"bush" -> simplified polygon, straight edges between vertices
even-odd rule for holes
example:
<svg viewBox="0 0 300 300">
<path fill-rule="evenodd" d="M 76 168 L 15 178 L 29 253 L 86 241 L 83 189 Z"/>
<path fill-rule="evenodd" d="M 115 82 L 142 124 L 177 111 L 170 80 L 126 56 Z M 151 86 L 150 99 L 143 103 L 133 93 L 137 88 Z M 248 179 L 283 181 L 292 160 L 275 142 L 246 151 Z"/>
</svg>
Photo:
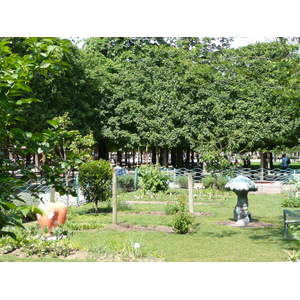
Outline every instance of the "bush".
<svg viewBox="0 0 300 300">
<path fill-rule="evenodd" d="M 165 192 L 168 190 L 169 186 L 168 179 L 169 181 L 169 175 L 165 172 L 161 171 L 152 165 L 149 166 L 142 166 L 138 171 L 138 175 L 141 179 L 140 185 L 144 191 L 151 194 L 161 192 Z"/>
<path fill-rule="evenodd" d="M 134 175 L 129 173 L 118 177 L 118 188 L 122 190 L 123 191 L 128 192 L 133 191 L 134 187 Z"/>
<path fill-rule="evenodd" d="M 179 187 L 180 188 L 187 189 L 188 187 L 188 180 L 187 176 L 183 175 L 181 175 L 176 178 L 176 183 Z"/>
<path fill-rule="evenodd" d="M 215 175 L 213 174 L 208 175 L 210 176 L 206 176 L 202 179 L 202 183 L 204 187 L 205 188 L 214 188 L 216 184 L 217 180 Z"/>
<path fill-rule="evenodd" d="M 216 180 L 216 184 L 215 184 L 217 189 L 222 190 L 226 189 L 225 188 L 225 186 L 228 182 L 228 178 L 227 178 L 223 176 L 219 176 L 219 178 L 218 176 Z"/>
<path fill-rule="evenodd" d="M 300 207 L 300 198 L 298 197 L 292 197 L 294 198 L 290 198 L 284 199 L 282 203 L 281 202 L 281 206 L 286 207 L 298 207 L 296 208 Z"/>
<path fill-rule="evenodd" d="M 173 215 L 180 211 L 180 207 L 178 203 L 179 202 L 174 202 L 176 203 L 168 203 L 165 209 L 165 214 L 168 215 Z"/>
<path fill-rule="evenodd" d="M 93 202 L 95 205 L 95 212 L 99 211 L 98 210 L 98 201 L 107 201 L 111 197 L 112 191 L 112 178 L 113 170 L 108 162 L 104 160 L 100 159 L 101 160 L 87 162 L 83 164 L 79 167 L 79 183 L 82 189 L 84 196 L 88 202 Z"/>
<path fill-rule="evenodd" d="M 210 174 L 209 176 L 205 176 L 202 180 L 202 183 L 205 188 L 212 188 L 221 190 L 225 188 L 225 186 L 228 181 L 229 180 L 225 177 L 221 175 L 222 176 L 217 176 L 214 174 Z"/>
<path fill-rule="evenodd" d="M 174 232 L 178 234 L 186 234 L 190 232 L 190 230 L 195 228 L 195 216 L 191 213 L 189 213 L 186 205 L 184 199 L 179 199 L 177 203 L 177 204 L 170 206 L 169 213 L 173 214 L 173 218 L 171 220 L 170 225 L 173 229 Z"/>
</svg>

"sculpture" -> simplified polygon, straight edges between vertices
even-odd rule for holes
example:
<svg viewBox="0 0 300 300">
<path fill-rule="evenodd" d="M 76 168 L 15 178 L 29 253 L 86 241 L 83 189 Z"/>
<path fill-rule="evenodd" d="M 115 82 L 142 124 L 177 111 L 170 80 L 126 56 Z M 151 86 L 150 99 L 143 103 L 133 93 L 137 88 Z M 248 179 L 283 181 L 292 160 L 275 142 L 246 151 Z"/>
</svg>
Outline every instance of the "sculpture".
<svg viewBox="0 0 300 300">
<path fill-rule="evenodd" d="M 240 175 L 233 179 L 225 185 L 225 189 L 234 191 L 238 197 L 234 212 L 235 212 L 235 216 L 236 224 L 242 226 L 246 226 L 250 221 L 248 209 L 248 192 L 251 191 L 257 191 L 258 189 L 257 185 L 247 177 Z"/>
<path fill-rule="evenodd" d="M 66 220 L 67 212 L 67 207 L 63 204 L 59 202 L 55 203 L 51 202 L 40 203 L 39 208 L 40 208 L 44 211 L 44 215 L 37 214 L 37 220 L 43 230 L 46 225 L 48 228 L 48 233 L 47 233 L 50 237 L 52 229 L 60 224 L 64 224 Z"/>
</svg>

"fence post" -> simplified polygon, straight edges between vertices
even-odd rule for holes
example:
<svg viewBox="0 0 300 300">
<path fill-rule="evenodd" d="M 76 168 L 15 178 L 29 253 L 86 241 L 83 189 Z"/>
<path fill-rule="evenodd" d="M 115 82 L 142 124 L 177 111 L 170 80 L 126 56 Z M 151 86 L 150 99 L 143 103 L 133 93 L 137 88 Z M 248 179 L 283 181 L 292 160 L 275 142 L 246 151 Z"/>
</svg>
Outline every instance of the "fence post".
<svg viewBox="0 0 300 300">
<path fill-rule="evenodd" d="M 115 171 L 113 174 L 113 189 L 112 204 L 113 220 L 113 225 L 117 225 L 117 175 Z"/>
<path fill-rule="evenodd" d="M 137 188 L 137 167 L 135 168 L 134 179 L 134 189 L 136 192 Z"/>
<path fill-rule="evenodd" d="M 188 173 L 188 182 L 189 198 L 189 211 L 190 213 L 194 213 L 193 200 L 193 188 L 192 173 Z"/>
<path fill-rule="evenodd" d="M 55 188 L 51 187 L 50 198 L 50 202 L 53 203 L 55 202 Z"/>
<path fill-rule="evenodd" d="M 76 178 L 75 182 L 76 188 L 76 193 L 77 197 L 76 198 L 77 206 L 79 206 L 79 177 L 77 174 L 76 177 L 74 178 Z"/>
</svg>

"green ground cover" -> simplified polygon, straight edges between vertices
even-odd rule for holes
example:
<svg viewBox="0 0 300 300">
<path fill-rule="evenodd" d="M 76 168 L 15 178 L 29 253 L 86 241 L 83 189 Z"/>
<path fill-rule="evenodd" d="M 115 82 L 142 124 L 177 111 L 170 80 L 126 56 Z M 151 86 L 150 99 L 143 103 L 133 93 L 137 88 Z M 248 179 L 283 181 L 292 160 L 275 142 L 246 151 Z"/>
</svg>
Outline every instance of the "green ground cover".
<svg viewBox="0 0 300 300">
<path fill-rule="evenodd" d="M 283 249 L 291 251 L 298 248 L 295 242 L 283 239 L 283 208 L 281 204 L 286 195 L 265 195 L 249 194 L 249 208 L 254 222 L 272 223 L 273 227 L 251 228 L 242 228 L 223 225 L 216 222 L 229 221 L 233 219 L 233 209 L 236 203 L 236 195 L 231 192 L 215 192 L 214 194 L 195 191 L 195 200 L 194 211 L 199 213 L 196 216 L 197 227 L 195 232 L 183 235 L 168 232 L 140 230 L 142 228 L 165 227 L 172 216 L 164 214 L 168 202 L 187 196 L 187 190 L 181 190 L 165 195 L 161 195 L 154 198 L 147 196 L 141 196 L 140 192 L 125 193 L 118 195 L 119 202 L 124 204 L 122 210 L 118 210 L 118 224 L 125 224 L 129 226 L 136 225 L 139 229 L 134 227 L 129 230 L 119 230 L 119 228 L 111 228 L 112 218 L 111 209 L 104 203 L 99 204 L 99 213 L 95 215 L 92 204 L 88 204 L 75 208 L 70 209 L 65 227 L 69 230 L 73 230 L 74 234 L 70 237 L 70 242 L 76 246 L 81 251 L 87 254 L 83 257 L 76 257 L 72 259 L 62 258 L 49 258 L 17 257 L 14 252 L 0 256 L 0 261 L 98 261 L 100 256 L 105 256 L 107 261 L 116 260 L 117 255 L 123 261 L 128 261 L 129 254 L 143 257 L 147 261 L 186 262 L 272 262 L 287 261 L 288 257 Z M 132 247 L 139 244 L 138 250 Z M 138 203 L 144 200 L 148 203 Z M 29 222 L 26 226 L 32 226 Z"/>
</svg>

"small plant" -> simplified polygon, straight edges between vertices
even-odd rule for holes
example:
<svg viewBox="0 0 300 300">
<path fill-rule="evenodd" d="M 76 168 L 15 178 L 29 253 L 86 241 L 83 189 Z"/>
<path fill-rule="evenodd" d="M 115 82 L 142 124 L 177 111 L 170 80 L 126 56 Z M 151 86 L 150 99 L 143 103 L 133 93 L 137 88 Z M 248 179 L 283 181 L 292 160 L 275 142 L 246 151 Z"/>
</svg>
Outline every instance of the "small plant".
<svg viewBox="0 0 300 300">
<path fill-rule="evenodd" d="M 174 202 L 172 203 L 168 203 L 165 209 L 165 214 L 168 215 L 173 215 L 180 211 L 180 207 L 178 202 Z"/>
<path fill-rule="evenodd" d="M 176 181 L 176 184 L 180 187 L 178 188 L 187 189 L 188 187 L 188 180 L 187 176 L 183 175 L 181 175 L 177 177 L 175 183 Z"/>
<path fill-rule="evenodd" d="M 122 191 L 126 192 L 130 192 L 133 191 L 134 187 L 134 175 L 129 173 L 126 174 L 118 177 L 118 188 Z"/>
<path fill-rule="evenodd" d="M 208 175 L 210 176 L 206 176 L 202 179 L 202 183 L 204 187 L 205 188 L 215 188 L 217 180 L 216 176 L 213 174 Z"/>
<path fill-rule="evenodd" d="M 104 225 L 100 223 L 93 221 L 86 223 L 82 223 L 68 222 L 65 227 L 69 230 L 79 231 L 84 230 L 90 230 L 94 229 L 103 228 Z"/>
<path fill-rule="evenodd" d="M 185 199 L 179 199 L 177 205 L 178 206 L 173 206 L 173 217 L 170 222 L 169 224 L 173 229 L 174 232 L 180 234 L 186 234 L 190 232 L 191 230 L 195 228 L 195 216 L 191 213 L 188 212 L 187 206 L 184 200 Z"/>
<path fill-rule="evenodd" d="M 300 251 L 298 251 L 294 250 L 290 252 L 291 251 L 284 250 L 282 250 L 288 254 L 289 258 L 288 260 L 291 262 L 300 262 Z"/>
<path fill-rule="evenodd" d="M 217 189 L 221 190 L 225 190 L 225 186 L 228 182 L 228 178 L 224 176 L 218 176 L 216 180 L 216 183 L 215 184 Z"/>
<path fill-rule="evenodd" d="M 169 186 L 169 175 L 165 172 L 161 171 L 152 165 L 149 166 L 143 166 L 139 169 L 138 174 L 138 175 L 141 180 L 140 184 L 143 190 L 147 193 L 151 195 L 161 192 L 165 192 L 168 190 Z"/>
<path fill-rule="evenodd" d="M 286 207 L 298 207 L 296 208 L 300 207 L 300 198 L 298 197 L 290 197 L 292 198 L 287 198 L 282 201 L 281 206 Z"/>
<path fill-rule="evenodd" d="M 119 201 L 118 201 L 117 205 L 117 209 L 121 211 L 126 211 L 131 210 L 131 208 L 130 204 L 125 201 L 127 200 L 121 200 Z"/>
<path fill-rule="evenodd" d="M 36 255 L 39 257 L 48 255 L 52 257 L 65 256 L 69 255 L 75 249 L 71 243 L 70 244 L 69 238 L 61 238 L 64 237 L 70 237 L 70 233 L 58 227 L 54 229 L 56 229 L 57 238 L 49 240 L 46 236 L 45 232 L 39 228 L 39 224 L 28 228 L 28 230 L 22 230 L 18 229 L 16 233 L 17 239 L 13 239 L 10 237 L 0 238 L 0 247 L 4 249 L 3 254 L 14 251 L 15 249 L 19 249 L 27 256 L 31 256 Z"/>
</svg>

